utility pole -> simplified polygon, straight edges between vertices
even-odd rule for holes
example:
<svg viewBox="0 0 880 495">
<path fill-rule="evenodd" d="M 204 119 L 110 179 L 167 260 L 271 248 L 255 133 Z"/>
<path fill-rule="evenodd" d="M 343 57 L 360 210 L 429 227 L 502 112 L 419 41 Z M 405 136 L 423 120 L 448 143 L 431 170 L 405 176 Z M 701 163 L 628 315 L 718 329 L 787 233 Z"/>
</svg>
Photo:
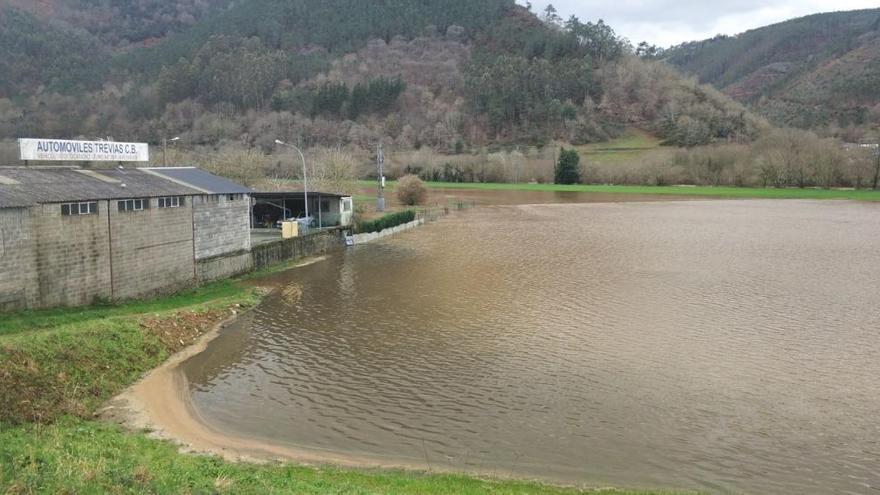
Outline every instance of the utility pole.
<svg viewBox="0 0 880 495">
<path fill-rule="evenodd" d="M 384 190 L 385 186 L 384 167 L 384 151 L 382 142 L 380 139 L 378 146 L 377 155 L 378 177 L 377 199 L 376 208 L 377 212 L 385 212 L 385 205 Z"/>
</svg>

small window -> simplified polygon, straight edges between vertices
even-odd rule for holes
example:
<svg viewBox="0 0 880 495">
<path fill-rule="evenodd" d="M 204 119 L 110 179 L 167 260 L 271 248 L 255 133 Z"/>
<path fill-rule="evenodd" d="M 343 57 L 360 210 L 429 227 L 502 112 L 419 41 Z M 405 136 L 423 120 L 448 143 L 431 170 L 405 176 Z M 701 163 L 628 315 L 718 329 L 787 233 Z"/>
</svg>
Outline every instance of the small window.
<svg viewBox="0 0 880 495">
<path fill-rule="evenodd" d="M 219 195 L 205 195 L 204 198 L 206 203 L 218 203 L 220 198 Z"/>
<path fill-rule="evenodd" d="M 343 200 L 343 212 L 350 212 L 352 208 L 352 201 L 350 198 L 346 198 L 344 199 Z"/>
<path fill-rule="evenodd" d="M 97 214 L 97 202 L 81 202 L 77 203 L 67 203 L 61 205 L 61 212 L 63 216 L 73 216 Z"/>
<path fill-rule="evenodd" d="M 162 197 L 158 199 L 158 204 L 159 208 L 178 208 L 185 205 L 185 197 Z"/>
<path fill-rule="evenodd" d="M 129 199 L 127 200 L 122 200 L 118 201 L 118 210 L 121 212 L 127 212 L 142 211 L 149 208 L 149 199 Z"/>
<path fill-rule="evenodd" d="M 242 199 L 243 195 L 241 194 L 229 194 L 227 198 L 230 202 L 234 201 L 238 201 Z"/>
</svg>

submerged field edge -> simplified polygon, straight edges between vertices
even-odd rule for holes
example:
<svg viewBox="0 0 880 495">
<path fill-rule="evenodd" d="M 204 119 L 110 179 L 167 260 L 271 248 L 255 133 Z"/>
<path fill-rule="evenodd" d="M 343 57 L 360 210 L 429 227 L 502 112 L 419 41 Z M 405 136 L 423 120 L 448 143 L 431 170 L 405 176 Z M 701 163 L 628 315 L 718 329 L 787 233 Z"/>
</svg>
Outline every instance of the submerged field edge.
<svg viewBox="0 0 880 495">
<path fill-rule="evenodd" d="M 718 186 L 691 186 L 687 185 L 655 186 L 607 185 L 572 184 L 501 183 L 425 182 L 426 186 L 433 189 L 504 191 L 523 191 L 546 192 L 578 193 L 627 194 L 642 195 L 714 197 L 752 199 L 833 199 L 867 201 L 880 201 L 880 190 L 849 189 L 791 188 L 761 188 Z M 359 181 L 362 187 L 376 186 L 375 181 Z M 387 184 L 389 190 L 394 190 L 396 182 L 390 180 Z"/>
</svg>

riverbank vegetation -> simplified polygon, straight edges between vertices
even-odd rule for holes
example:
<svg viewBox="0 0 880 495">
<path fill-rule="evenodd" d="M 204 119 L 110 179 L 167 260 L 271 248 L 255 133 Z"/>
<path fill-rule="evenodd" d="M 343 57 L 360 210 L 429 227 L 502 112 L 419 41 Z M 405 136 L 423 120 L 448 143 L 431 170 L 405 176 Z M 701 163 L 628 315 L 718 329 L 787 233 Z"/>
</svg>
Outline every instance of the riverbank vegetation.
<svg viewBox="0 0 880 495">
<path fill-rule="evenodd" d="M 880 201 L 880 191 L 845 189 L 797 188 L 749 188 L 718 186 L 647 186 L 564 184 L 518 183 L 471 183 L 427 182 L 426 186 L 430 189 L 437 189 L 467 191 L 521 191 L 577 193 L 629 194 L 636 195 L 687 196 L 712 198 L 749 199 L 799 199 Z M 361 181 L 363 188 L 375 185 L 370 181 Z M 395 183 L 390 181 L 387 186 L 393 190 Z M 365 197 L 365 201 L 373 198 Z"/>
<path fill-rule="evenodd" d="M 355 227 L 356 233 L 368 233 L 379 232 L 387 228 L 391 228 L 414 221 L 416 217 L 416 212 L 410 209 L 386 214 L 377 218 L 370 220 L 361 220 L 356 223 Z"/>
<path fill-rule="evenodd" d="M 769 131 L 750 143 L 730 142 L 684 148 L 664 146 L 663 141 L 637 129 L 631 129 L 618 138 L 605 142 L 574 147 L 562 142 L 542 147 L 521 146 L 489 148 L 472 153 L 449 155 L 426 150 L 388 154 L 386 170 L 391 177 L 412 173 L 432 182 L 558 183 L 571 181 L 568 177 L 576 177 L 578 183 L 612 185 L 669 185 L 798 188 L 872 188 L 880 175 L 880 165 L 874 148 L 845 144 L 832 138 L 822 138 L 811 132 L 792 129 L 777 129 Z M 563 150 L 577 150 L 579 161 L 578 171 L 559 181 L 556 167 Z"/>
<path fill-rule="evenodd" d="M 417 150 L 400 150 L 390 146 L 386 147 L 385 175 L 390 180 L 413 174 L 430 183 L 454 183 L 463 188 L 472 183 L 548 184 L 554 182 L 561 149 L 577 151 L 579 174 L 571 174 L 582 185 L 609 187 L 630 186 L 697 186 L 780 189 L 777 193 L 739 191 L 735 195 L 743 197 L 872 197 L 869 193 L 814 193 L 814 188 L 871 190 L 880 173 L 876 152 L 871 147 L 847 146 L 833 139 L 822 139 L 808 131 L 776 130 L 750 144 L 724 143 L 685 149 L 663 146 L 661 140 L 643 131 L 629 128 L 621 137 L 607 142 L 576 146 L 558 143 L 542 147 L 518 146 L 487 147 L 473 152 L 441 153 L 428 148 Z M 228 148 L 197 151 L 176 150 L 168 153 L 177 162 L 191 163 L 262 190 L 297 189 L 302 178 L 302 164 L 298 156 L 265 154 L 257 150 L 246 151 Z M 346 147 L 305 149 L 310 188 L 359 195 L 366 184 L 375 185 L 376 168 L 374 152 Z M 705 189 L 700 194 L 729 196 L 734 193 Z M 663 189 L 643 189 L 640 194 L 662 193 Z M 800 193 L 789 191 L 794 188 L 806 190 Z"/>
</svg>

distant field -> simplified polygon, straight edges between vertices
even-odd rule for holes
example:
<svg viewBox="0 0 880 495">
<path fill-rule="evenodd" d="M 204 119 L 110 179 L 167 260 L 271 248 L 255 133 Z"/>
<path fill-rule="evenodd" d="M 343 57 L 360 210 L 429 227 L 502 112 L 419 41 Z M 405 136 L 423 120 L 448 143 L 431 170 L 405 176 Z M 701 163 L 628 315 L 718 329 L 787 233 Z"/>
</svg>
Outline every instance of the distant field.
<svg viewBox="0 0 880 495">
<path fill-rule="evenodd" d="M 641 131 L 631 130 L 621 137 L 605 143 L 596 143 L 574 147 L 580 153 L 582 161 L 588 165 L 614 165 L 638 162 L 640 157 L 660 147 L 660 139 Z"/>
<path fill-rule="evenodd" d="M 798 199 L 827 199 L 873 201 L 880 201 L 880 191 L 839 189 L 791 188 L 780 189 L 774 188 L 747 188 L 702 186 L 698 187 L 684 186 L 629 186 L 607 185 L 563 185 L 551 184 L 467 183 L 429 182 L 426 187 L 433 188 L 467 190 L 530 191 L 596 193 L 617 194 L 688 196 L 735 198 Z M 362 181 L 360 185 L 367 187 L 376 185 L 371 181 Z M 389 181 L 387 191 L 392 192 L 396 183 Z"/>
</svg>

